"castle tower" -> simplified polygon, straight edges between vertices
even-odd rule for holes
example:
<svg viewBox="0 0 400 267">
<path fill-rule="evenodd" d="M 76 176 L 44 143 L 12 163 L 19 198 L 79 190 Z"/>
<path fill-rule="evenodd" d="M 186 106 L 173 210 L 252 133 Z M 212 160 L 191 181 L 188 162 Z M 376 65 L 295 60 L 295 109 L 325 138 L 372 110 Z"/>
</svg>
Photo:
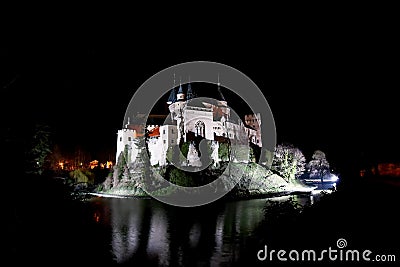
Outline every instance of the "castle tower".
<svg viewBox="0 0 400 267">
<path fill-rule="evenodd" d="M 137 151 L 132 151 L 132 149 L 136 148 L 134 147 L 134 143 L 136 132 L 137 131 L 127 128 L 123 128 L 123 129 L 117 131 L 117 147 L 116 158 L 116 162 L 118 162 L 120 155 L 124 152 L 127 147 L 128 151 L 128 158 L 125 160 L 130 160 L 131 158 L 132 152 L 136 157 Z"/>
<path fill-rule="evenodd" d="M 190 81 L 190 77 L 189 76 L 189 81 L 188 86 L 186 99 L 188 100 L 192 99 L 196 97 L 195 93 L 192 89 Z"/>
<path fill-rule="evenodd" d="M 171 119 L 175 121 L 176 121 L 177 131 L 177 135 L 176 144 L 179 144 L 184 135 L 184 131 L 183 126 L 184 126 L 183 115 L 183 111 L 186 105 L 186 101 L 181 82 L 181 80 L 178 91 L 176 95 L 174 90 L 175 86 L 171 92 L 170 97 L 167 102 L 169 105 L 168 109 L 169 109 L 171 115 Z M 174 85 L 175 85 L 175 74 L 174 76 Z"/>
<path fill-rule="evenodd" d="M 180 80 L 180 84 L 177 95 L 177 101 L 185 101 L 185 95 L 183 91 L 182 84 L 181 86 L 181 82 Z"/>
</svg>

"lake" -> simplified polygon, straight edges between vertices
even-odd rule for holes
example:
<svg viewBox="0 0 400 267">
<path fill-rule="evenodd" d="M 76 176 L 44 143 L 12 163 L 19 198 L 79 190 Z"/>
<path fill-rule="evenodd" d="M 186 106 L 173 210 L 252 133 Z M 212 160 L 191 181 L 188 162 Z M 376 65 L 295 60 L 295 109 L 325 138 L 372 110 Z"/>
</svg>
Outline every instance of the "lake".
<svg viewBox="0 0 400 267">
<path fill-rule="evenodd" d="M 261 236 L 256 232 L 263 223 L 265 216 L 264 208 L 267 204 L 267 199 L 233 200 L 222 199 L 206 205 L 188 208 L 168 205 L 153 199 L 117 198 L 93 197 L 85 201 L 72 201 L 63 185 L 56 181 L 24 180 L 24 186 L 19 186 L 21 195 L 10 199 L 11 207 L 9 215 L 5 216 L 7 225 L 4 243 L 8 245 L 10 260 L 16 264 L 50 264 L 54 265 L 65 264 L 83 264 L 87 266 L 135 265 L 140 263 L 149 266 L 211 266 L 232 265 L 240 262 L 247 257 L 255 258 L 257 246 L 250 248 L 253 239 L 261 240 Z M 295 200 L 301 203 L 310 202 L 310 196 L 297 195 Z M 274 201 L 283 201 L 289 197 L 276 197 Z"/>
<path fill-rule="evenodd" d="M 26 264 L 57 265 L 112 266 L 253 266 L 259 263 L 265 266 L 266 262 L 257 262 L 257 252 L 266 245 L 272 248 L 301 249 L 334 247 L 338 238 L 346 238 L 350 248 L 363 248 L 377 252 L 398 254 L 398 242 L 400 235 L 398 228 L 400 221 L 397 217 L 399 188 L 379 180 L 338 191 L 333 197 L 319 201 L 320 195 L 294 195 L 294 200 L 299 204 L 314 203 L 310 212 L 298 220 L 288 217 L 271 224 L 267 223 L 271 213 L 265 213 L 264 208 L 270 206 L 268 200 L 283 204 L 289 197 L 230 201 L 224 200 L 214 202 L 203 206 L 188 208 L 171 206 L 152 199 L 125 199 L 94 197 L 84 202 L 68 200 L 68 195 L 54 185 L 33 190 L 35 183 L 30 186 L 20 187 L 23 194 L 7 200 L 12 205 L 6 205 L 5 228 L 3 242 L 6 246 L 5 260 L 9 260 L 16 265 Z"/>
<path fill-rule="evenodd" d="M 105 238 L 99 251 L 103 250 L 103 256 L 109 257 L 114 262 L 119 264 L 136 263 L 146 263 L 146 265 L 163 266 L 211 266 L 230 265 L 238 261 L 244 252 L 248 254 L 246 242 L 253 235 L 255 230 L 264 219 L 264 208 L 266 204 L 266 199 L 257 199 L 221 202 L 212 203 L 204 206 L 188 208 L 171 206 L 151 199 L 105 198 L 96 197 L 86 203 L 93 226 L 92 230 L 98 229 Z M 294 197 L 301 205 L 310 202 L 310 196 L 299 196 Z M 289 197 L 281 197 L 271 199 L 277 201 L 283 201 Z"/>
</svg>

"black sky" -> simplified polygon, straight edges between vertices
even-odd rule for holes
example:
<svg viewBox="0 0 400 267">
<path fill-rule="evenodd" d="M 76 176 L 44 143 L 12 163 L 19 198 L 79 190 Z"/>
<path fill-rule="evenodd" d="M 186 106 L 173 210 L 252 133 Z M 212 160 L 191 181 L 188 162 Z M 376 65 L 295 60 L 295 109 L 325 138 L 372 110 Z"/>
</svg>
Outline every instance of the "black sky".
<svg viewBox="0 0 400 267">
<path fill-rule="evenodd" d="M 91 151 L 94 157 L 99 157 L 105 151 L 115 151 L 116 131 L 121 127 L 126 108 L 136 89 L 154 74 L 172 65 L 192 61 L 203 60 L 223 63 L 239 70 L 248 76 L 263 92 L 272 110 L 275 120 L 278 143 L 287 142 L 294 144 L 304 151 L 308 159 L 314 150 L 320 149 L 337 161 L 343 162 L 350 158 L 370 157 L 381 160 L 399 160 L 398 99 L 396 94 L 399 87 L 397 77 L 398 53 L 394 36 L 376 29 L 347 30 L 305 31 L 301 29 L 265 37 L 262 31 L 238 31 L 227 37 L 224 31 L 211 36 L 175 36 L 170 39 L 156 35 L 158 31 L 118 31 L 82 27 L 78 30 L 38 31 L 28 30 L 5 39 L 0 52 L 1 64 L 2 111 L 6 124 L 19 128 L 26 122 L 44 121 L 52 127 L 56 141 L 71 148 L 80 145 Z"/>
</svg>

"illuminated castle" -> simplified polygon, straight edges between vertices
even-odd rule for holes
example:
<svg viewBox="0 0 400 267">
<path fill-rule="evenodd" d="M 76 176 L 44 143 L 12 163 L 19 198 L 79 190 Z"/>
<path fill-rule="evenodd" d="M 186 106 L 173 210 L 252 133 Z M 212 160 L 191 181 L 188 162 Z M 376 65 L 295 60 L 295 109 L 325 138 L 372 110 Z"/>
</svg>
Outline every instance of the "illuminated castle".
<svg viewBox="0 0 400 267">
<path fill-rule="evenodd" d="M 220 85 L 219 80 L 217 85 L 218 99 L 197 97 L 192 87 L 190 81 L 187 85 L 186 94 L 182 83 L 176 92 L 175 81 L 174 86 L 171 90 L 167 102 L 169 111 L 169 115 L 149 115 L 146 123 L 142 123 L 145 116 L 136 116 L 133 118 L 128 118 L 128 122 L 123 129 L 118 131 L 116 162 L 120 155 L 126 148 L 128 155 L 128 162 L 134 162 L 138 155 L 139 151 L 137 144 L 137 138 L 146 135 L 147 148 L 149 152 L 151 165 L 155 165 L 164 166 L 168 164 L 167 155 L 168 149 L 184 142 L 193 143 L 194 140 L 205 139 L 210 141 L 212 150 L 211 157 L 215 162 L 221 161 L 218 157 L 218 148 L 220 143 L 233 140 L 237 143 L 247 144 L 250 142 L 259 147 L 262 147 L 261 133 L 260 130 L 261 121 L 260 114 L 245 115 L 244 121 L 231 116 L 231 111 L 220 89 Z M 188 159 L 190 154 L 198 153 L 193 147 L 189 149 Z M 164 122 L 153 122 L 162 119 Z"/>
</svg>

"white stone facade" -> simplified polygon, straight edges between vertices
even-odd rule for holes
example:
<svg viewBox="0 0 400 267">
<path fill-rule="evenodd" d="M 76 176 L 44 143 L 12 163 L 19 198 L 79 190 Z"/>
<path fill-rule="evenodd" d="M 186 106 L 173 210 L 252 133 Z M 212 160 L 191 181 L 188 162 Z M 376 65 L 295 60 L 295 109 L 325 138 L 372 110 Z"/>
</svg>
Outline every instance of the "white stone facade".
<svg viewBox="0 0 400 267">
<path fill-rule="evenodd" d="M 151 165 L 155 165 L 164 166 L 168 164 L 167 157 L 168 148 L 179 144 L 181 139 L 185 142 L 193 141 L 193 138 L 202 138 L 212 141 L 212 159 L 218 162 L 218 149 L 219 145 L 217 140 L 228 138 L 242 143 L 251 142 L 261 147 L 262 146 L 260 129 L 261 121 L 260 114 L 254 115 L 245 115 L 245 124 L 240 120 L 238 124 L 230 120 L 230 110 L 225 100 L 212 103 L 199 102 L 195 105 L 185 97 L 180 87 L 180 93 L 173 95 L 173 91 L 168 101 L 171 121 L 168 125 L 147 125 L 146 128 L 150 133 L 146 140 L 150 157 L 150 161 Z M 130 160 L 135 161 L 138 151 L 133 141 L 136 138 L 145 134 L 139 133 L 135 130 L 141 128 L 126 124 L 125 128 L 118 131 L 117 151 L 116 158 L 117 162 L 120 154 L 127 145 L 130 151 Z M 219 113 L 218 119 L 215 116 L 216 109 Z"/>
</svg>

